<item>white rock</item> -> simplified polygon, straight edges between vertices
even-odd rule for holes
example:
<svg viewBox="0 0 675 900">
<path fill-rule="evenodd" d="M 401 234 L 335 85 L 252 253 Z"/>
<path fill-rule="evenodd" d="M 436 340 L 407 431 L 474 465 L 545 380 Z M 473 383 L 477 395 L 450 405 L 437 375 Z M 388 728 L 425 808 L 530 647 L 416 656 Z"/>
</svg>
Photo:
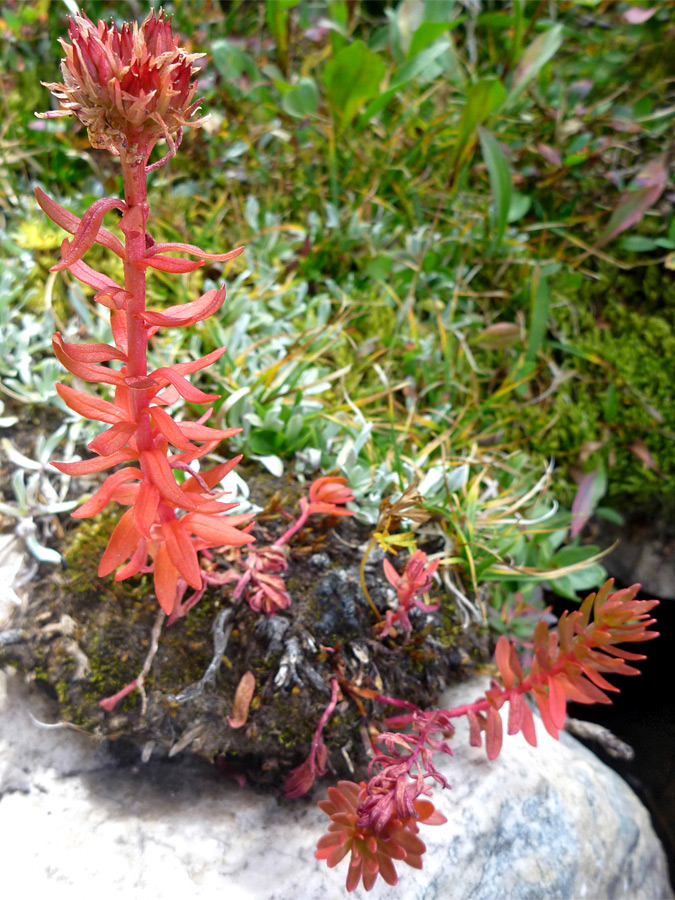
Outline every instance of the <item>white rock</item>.
<svg viewBox="0 0 675 900">
<path fill-rule="evenodd" d="M 345 861 L 333 871 L 313 858 L 314 844 L 329 822 L 313 803 L 287 803 L 228 784 L 211 769 L 188 759 L 122 770 L 104 748 L 72 731 L 39 729 L 26 711 L 36 706 L 17 676 L 9 676 L 0 697 L 0 834 L 2 838 L 2 884 L 21 888 L 21 895 L 78 900 L 124 896 L 130 900 L 289 900 L 330 900 L 344 897 Z M 435 803 L 449 818 L 447 825 L 420 829 L 428 848 L 422 873 L 398 864 L 400 879 L 396 890 L 380 881 L 369 895 L 359 889 L 351 896 L 408 900 L 599 900 L 665 900 L 673 896 L 668 884 L 663 851 L 652 830 L 647 812 L 626 784 L 573 739 L 551 740 L 537 721 L 540 748 L 530 748 L 520 736 L 506 739 L 500 758 L 491 764 L 482 751 L 469 747 L 465 727 L 458 727 L 455 757 L 441 763 L 454 789 L 436 793 Z M 481 684 L 473 681 L 444 702 L 455 704 L 470 701 L 481 693 Z M 45 717 L 42 706 L 34 715 Z"/>
</svg>

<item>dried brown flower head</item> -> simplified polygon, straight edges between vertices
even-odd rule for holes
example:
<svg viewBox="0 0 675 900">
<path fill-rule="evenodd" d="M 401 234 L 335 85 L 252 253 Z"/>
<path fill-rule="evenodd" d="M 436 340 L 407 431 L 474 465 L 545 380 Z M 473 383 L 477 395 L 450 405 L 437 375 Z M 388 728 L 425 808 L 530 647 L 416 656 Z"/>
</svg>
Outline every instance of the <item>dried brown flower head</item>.
<svg viewBox="0 0 675 900">
<path fill-rule="evenodd" d="M 45 84 L 60 102 L 61 110 L 44 113 L 43 117 L 74 115 L 87 127 L 91 145 L 128 158 L 146 158 L 158 139 L 165 138 L 172 153 L 182 136 L 182 128 L 199 126 L 204 119 L 191 119 L 200 102 L 194 100 L 197 84 L 192 78 L 197 70 L 193 63 L 204 54 L 191 54 L 179 47 L 169 19 L 160 8 L 158 13 L 151 11 L 142 24 L 124 24 L 119 31 L 114 24 L 101 21 L 96 25 L 83 13 L 70 19 L 69 36 L 72 43 L 60 40 L 66 55 L 61 64 L 63 82 Z"/>
</svg>

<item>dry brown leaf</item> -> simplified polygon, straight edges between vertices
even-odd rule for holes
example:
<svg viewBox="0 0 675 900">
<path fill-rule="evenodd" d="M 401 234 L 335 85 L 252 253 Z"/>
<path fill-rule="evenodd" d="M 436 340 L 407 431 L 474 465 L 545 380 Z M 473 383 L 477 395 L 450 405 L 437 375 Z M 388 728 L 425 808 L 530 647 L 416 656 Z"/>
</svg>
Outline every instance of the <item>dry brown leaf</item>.
<svg viewBox="0 0 675 900">
<path fill-rule="evenodd" d="M 230 727 L 234 729 L 240 728 L 244 726 L 247 720 L 250 705 L 255 689 L 255 677 L 249 669 L 242 677 L 236 689 L 232 710 L 232 716 L 227 717 Z"/>
</svg>

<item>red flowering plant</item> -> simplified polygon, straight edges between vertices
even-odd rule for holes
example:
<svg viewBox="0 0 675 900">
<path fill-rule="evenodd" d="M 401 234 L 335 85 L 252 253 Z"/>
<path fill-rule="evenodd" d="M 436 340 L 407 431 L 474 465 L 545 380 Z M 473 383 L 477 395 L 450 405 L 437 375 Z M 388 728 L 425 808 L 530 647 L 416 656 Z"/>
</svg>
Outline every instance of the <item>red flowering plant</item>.
<svg viewBox="0 0 675 900">
<path fill-rule="evenodd" d="M 192 272 L 208 262 L 230 261 L 243 252 L 243 247 L 224 253 L 208 253 L 189 243 L 157 243 L 148 231 L 147 175 L 176 154 L 184 128 L 199 126 L 195 61 L 201 56 L 179 48 L 169 17 L 153 10 L 142 24 L 94 24 L 83 14 L 70 18 L 69 41 L 61 41 L 65 54 L 61 67 L 63 82 L 48 85 L 61 108 L 41 115 L 47 117 L 73 115 L 86 125 L 92 146 L 110 151 L 121 160 L 125 199 L 108 197 L 96 200 L 80 219 L 37 188 L 37 201 L 47 216 L 73 237 L 63 241 L 60 260 L 51 271 L 66 270 L 95 291 L 94 300 L 109 310 L 114 344 L 68 344 L 57 331 L 53 336 L 54 353 L 67 370 L 83 381 L 111 386 L 112 401 L 61 383 L 57 389 L 65 404 L 77 413 L 110 426 L 87 445 L 95 456 L 83 461 L 52 463 L 69 476 L 98 473 L 120 466 L 74 514 L 77 519 L 94 516 L 112 501 L 128 507 L 114 529 L 97 571 L 101 577 L 114 573 L 117 581 L 142 573 L 152 573 L 157 600 L 170 625 L 201 599 L 207 585 L 236 581 L 234 600 L 245 594 L 251 608 L 271 614 L 291 603 L 279 573 L 286 568 L 285 542 L 302 527 L 310 513 L 351 514 L 343 505 L 353 497 L 342 478 L 317 479 L 301 502 L 301 516 L 275 544 L 241 555 L 240 550 L 253 542 L 250 515 L 226 515 L 236 504 L 223 502 L 217 486 L 242 457 L 199 472 L 191 465 L 242 429 L 219 429 L 207 426 L 210 408 L 195 422 L 176 421 L 167 410 L 181 398 L 195 404 L 208 404 L 220 398 L 195 388 L 186 377 L 211 365 L 226 351 L 222 347 L 201 358 L 147 371 L 147 342 L 163 327 L 188 327 L 216 313 L 225 301 L 225 286 L 209 290 L 196 300 L 157 311 L 146 309 L 146 280 L 149 269 L 175 274 Z M 95 243 L 109 249 L 125 263 L 123 285 L 87 265 L 82 257 Z M 224 573 L 207 571 L 199 562 L 213 548 L 235 548 L 236 566 Z M 124 244 L 101 224 L 113 209 L 121 213 L 118 224 L 125 238 Z M 142 687 L 142 675 L 102 704 L 107 709 L 136 687 Z M 148 163 L 154 147 L 164 139 L 169 152 L 156 163 Z"/>
<path fill-rule="evenodd" d="M 373 743 L 381 747 L 371 762 L 368 783 L 340 782 L 339 789 L 329 788 L 328 799 L 318 805 L 332 819 L 327 833 L 319 840 L 315 856 L 333 867 L 351 853 L 346 888 L 352 892 L 361 880 L 369 891 L 379 874 L 391 885 L 398 879 L 393 863 L 397 859 L 419 869 L 425 848 L 417 833 L 419 824 L 438 824 L 445 820 L 422 795 L 429 794 L 429 780 L 450 786 L 432 762 L 434 753 L 453 754 L 447 740 L 454 732 L 452 720 L 465 715 L 469 720 L 471 745 L 481 747 L 483 731 L 488 758 L 495 759 L 502 748 L 503 726 L 499 710 L 508 703 L 507 734 L 522 732 L 527 742 L 536 747 L 535 719 L 526 698 L 532 695 L 546 729 L 556 740 L 565 722 L 567 700 L 589 704 L 611 702 L 606 692 L 619 690 L 603 676 L 607 674 L 640 674 L 630 663 L 645 657 L 616 645 L 651 640 L 659 635 L 648 628 L 656 621 L 649 614 L 659 601 L 636 601 L 639 584 L 613 593 L 611 580 L 586 598 L 579 609 L 562 615 L 555 630 L 550 630 L 542 619 L 534 632 L 534 660 L 528 672 L 524 672 L 514 645 L 503 635 L 497 642 L 495 659 L 500 678 L 494 680 L 484 696 L 474 703 L 451 709 L 422 710 L 407 701 L 376 694 L 376 701 L 402 708 L 406 711 L 385 720 L 389 730 L 379 734 Z"/>
<path fill-rule="evenodd" d="M 71 475 L 91 474 L 129 463 L 106 478 L 98 491 L 73 514 L 79 518 L 93 516 L 113 500 L 129 507 L 115 528 L 98 568 L 101 577 L 115 571 L 117 581 L 142 572 L 153 572 L 156 596 L 165 615 L 175 616 L 183 583 L 202 592 L 206 576 L 199 564 L 199 552 L 221 546 L 241 546 L 254 540 L 242 527 L 251 516 L 223 516 L 234 504 L 223 504 L 214 488 L 238 461 L 232 460 L 200 474 L 189 467 L 237 430 L 207 427 L 210 409 L 196 422 L 176 422 L 166 409 L 182 397 L 193 403 L 209 403 L 219 398 L 193 387 L 185 376 L 205 368 L 226 352 L 224 347 L 200 359 L 147 371 L 147 344 L 160 328 L 192 325 L 217 311 L 224 301 L 225 288 L 209 290 L 197 300 L 155 312 L 145 309 L 147 269 L 186 273 L 204 265 L 204 260 L 225 261 L 240 255 L 244 247 L 222 254 L 209 254 L 190 244 L 155 242 L 146 229 L 148 215 L 147 188 L 148 160 L 158 139 L 166 139 L 172 156 L 184 129 L 201 123 L 192 117 L 196 110 L 193 62 L 197 58 L 178 47 L 169 19 L 152 11 L 142 25 L 94 25 L 84 14 L 70 19 L 70 44 L 61 41 L 67 57 L 62 62 L 63 83 L 48 85 L 63 108 L 47 115 L 76 115 L 87 127 L 92 144 L 118 155 L 122 165 L 125 199 L 100 198 L 79 218 L 36 189 L 37 200 L 47 216 L 74 237 L 63 241 L 60 261 L 51 270 L 66 270 L 96 291 L 93 299 L 110 310 L 114 344 L 69 344 L 56 332 L 53 337 L 54 353 L 67 370 L 84 381 L 113 386 L 113 401 L 59 384 L 59 396 L 74 411 L 110 426 L 88 445 L 96 456 L 79 462 L 53 463 L 59 470 Z M 124 260 L 124 285 L 89 267 L 81 258 L 96 242 Z M 104 216 L 114 209 L 122 212 L 119 226 L 125 237 L 124 244 L 102 227 Z M 185 260 L 165 254 L 179 251 L 198 258 Z M 189 477 L 178 484 L 175 471 L 187 473 Z"/>
</svg>

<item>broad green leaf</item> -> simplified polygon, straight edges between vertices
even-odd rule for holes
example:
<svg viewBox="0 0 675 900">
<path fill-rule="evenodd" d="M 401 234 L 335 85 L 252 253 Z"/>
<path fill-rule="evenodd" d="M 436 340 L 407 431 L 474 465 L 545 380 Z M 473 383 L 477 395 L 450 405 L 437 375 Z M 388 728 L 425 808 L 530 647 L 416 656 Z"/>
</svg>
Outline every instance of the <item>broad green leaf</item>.
<svg viewBox="0 0 675 900">
<path fill-rule="evenodd" d="M 379 86 L 386 72 L 386 66 L 379 56 L 367 48 L 363 41 L 358 40 L 340 50 L 328 63 L 324 71 L 324 81 L 327 99 L 335 113 L 345 125 L 351 122 L 363 104 L 377 95 L 379 91 Z"/>
<path fill-rule="evenodd" d="M 623 525 L 625 521 L 624 517 L 615 509 L 609 507 L 599 506 L 595 512 L 597 517 L 618 525 Z"/>
<path fill-rule="evenodd" d="M 455 27 L 465 20 L 462 18 L 444 22 L 433 22 L 425 21 L 418 27 L 413 36 L 408 51 L 408 58 L 412 59 L 432 44 L 448 30 Z"/>
<path fill-rule="evenodd" d="M 583 591 L 599 586 L 606 578 L 607 574 L 605 569 L 602 565 L 595 563 L 584 569 L 556 578 L 551 578 L 549 581 L 551 589 L 556 593 L 571 600 L 578 600 L 577 593 Z"/>
<path fill-rule="evenodd" d="M 509 224 L 519 221 L 529 210 L 533 201 L 530 196 L 517 191 L 512 191 L 510 204 L 506 222 Z"/>
<path fill-rule="evenodd" d="M 251 452 L 257 455 L 267 455 L 276 454 L 283 445 L 283 436 L 281 433 L 267 429 L 255 429 L 251 431 L 249 439 L 249 447 Z"/>
<path fill-rule="evenodd" d="M 495 244 L 501 243 L 505 229 L 511 201 L 511 175 L 507 161 L 495 137 L 486 129 L 478 124 L 477 129 L 484 161 L 487 167 L 494 201 L 494 211 L 492 217 Z"/>
<path fill-rule="evenodd" d="M 488 118 L 502 103 L 505 97 L 505 89 L 501 82 L 493 77 L 477 82 L 468 89 L 466 101 L 460 124 L 460 138 L 464 138 L 475 130 L 476 126 L 484 123 Z"/>
<path fill-rule="evenodd" d="M 213 42 L 211 46 L 211 55 L 215 66 L 222 78 L 226 89 L 235 96 L 242 96 L 243 91 L 232 83 L 238 80 L 244 72 L 252 81 L 257 80 L 258 74 L 254 61 L 243 51 L 226 38 L 222 38 Z"/>
<path fill-rule="evenodd" d="M 388 88 L 377 96 L 369 103 L 358 124 L 361 126 L 379 112 L 385 106 L 401 87 L 414 78 L 423 74 L 430 64 L 449 49 L 451 45 L 448 41 L 439 41 L 402 65 L 394 74 Z"/>
<path fill-rule="evenodd" d="M 530 289 L 530 315 L 528 339 L 528 343 L 525 362 L 533 364 L 544 339 L 546 332 L 550 299 L 550 291 L 547 278 L 541 274 L 541 270 L 538 265 L 533 271 Z"/>
<path fill-rule="evenodd" d="M 537 37 L 524 51 L 515 71 L 511 89 L 509 93 L 507 103 L 510 103 L 519 96 L 530 81 L 538 74 L 541 69 L 555 54 L 563 43 L 563 24 L 557 23 Z"/>
<path fill-rule="evenodd" d="M 553 556 L 551 560 L 551 566 L 557 568 L 561 569 L 581 563 L 586 561 L 597 555 L 600 551 L 600 547 L 595 545 L 586 545 L 582 546 L 568 546 L 564 547 Z"/>
<path fill-rule="evenodd" d="M 286 113 L 296 118 L 302 118 L 315 114 L 319 103 L 319 94 L 316 84 L 312 78 L 301 78 L 298 84 L 291 87 L 282 98 L 282 107 Z"/>
<path fill-rule="evenodd" d="M 631 252 L 651 252 L 660 245 L 653 239 L 642 235 L 637 234 L 635 235 L 628 235 L 622 238 L 619 242 L 619 247 L 623 250 Z"/>
</svg>

